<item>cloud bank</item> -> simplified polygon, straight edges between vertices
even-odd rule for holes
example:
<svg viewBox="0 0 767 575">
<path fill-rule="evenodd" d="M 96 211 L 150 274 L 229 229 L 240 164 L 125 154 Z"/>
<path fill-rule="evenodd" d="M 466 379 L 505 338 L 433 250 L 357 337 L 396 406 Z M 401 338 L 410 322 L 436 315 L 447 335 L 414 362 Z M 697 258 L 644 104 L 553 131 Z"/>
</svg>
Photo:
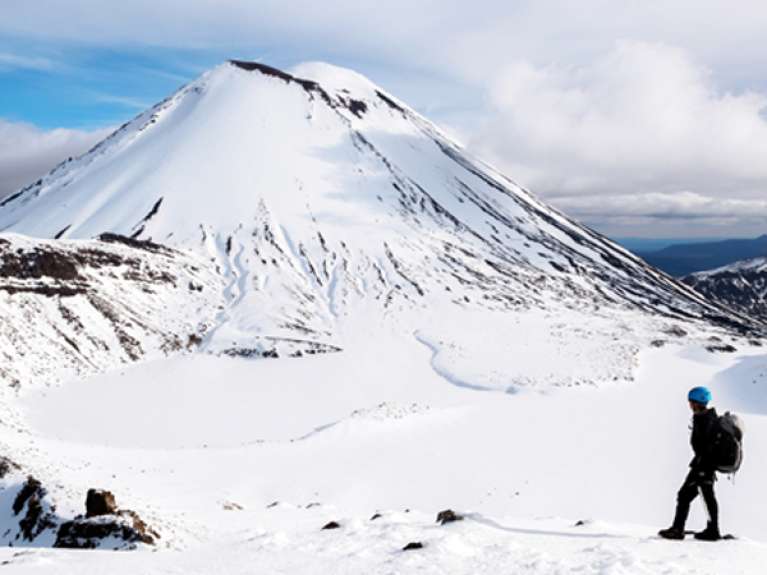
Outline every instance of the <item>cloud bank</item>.
<svg viewBox="0 0 767 575">
<path fill-rule="evenodd" d="M 637 225 L 646 226 L 648 219 L 700 220 L 696 222 L 676 222 L 692 232 L 708 218 L 735 218 L 762 219 L 748 224 L 766 229 L 767 215 L 767 95 L 751 91 L 734 93 L 719 91 L 709 70 L 694 62 L 684 50 L 666 45 L 623 41 L 588 65 L 575 67 L 548 66 L 538 67 L 520 60 L 501 69 L 489 88 L 487 119 L 468 138 L 469 145 L 564 210 L 603 224 L 611 216 L 621 216 L 620 226 L 625 228 L 635 216 Z"/>
<path fill-rule="evenodd" d="M 28 124 L 11 122 L 0 119 L 0 198 L 9 194 L 34 181 L 46 173 L 60 162 L 71 156 L 76 156 L 85 152 L 98 141 L 106 136 L 112 130 L 108 128 L 91 132 L 60 129 L 44 131 Z"/>
</svg>

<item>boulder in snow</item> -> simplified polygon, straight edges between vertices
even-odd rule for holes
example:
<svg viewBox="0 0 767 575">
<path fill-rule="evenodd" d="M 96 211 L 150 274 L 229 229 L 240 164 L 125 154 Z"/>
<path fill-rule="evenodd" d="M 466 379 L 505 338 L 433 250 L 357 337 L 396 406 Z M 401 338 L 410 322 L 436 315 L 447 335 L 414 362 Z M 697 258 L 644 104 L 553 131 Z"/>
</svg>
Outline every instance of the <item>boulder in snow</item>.
<svg viewBox="0 0 767 575">
<path fill-rule="evenodd" d="M 102 548 L 113 549 L 134 549 L 140 544 L 153 545 L 160 536 L 141 519 L 138 514 L 130 510 L 120 510 L 117 506 L 114 495 L 110 491 L 94 489 L 89 489 L 86 499 L 86 515 L 77 517 L 73 520 L 61 524 L 53 546 L 61 548 L 90 549 Z"/>
<path fill-rule="evenodd" d="M 337 529 L 341 527 L 339 523 L 335 521 L 330 521 L 322 527 L 322 531 L 323 530 Z"/>
<path fill-rule="evenodd" d="M 459 521 L 461 521 L 465 518 L 461 515 L 456 513 L 450 509 L 439 512 L 437 516 L 436 521 L 442 525 L 449 523 Z"/>
<path fill-rule="evenodd" d="M 104 515 L 115 514 L 118 510 L 114 495 L 109 490 L 89 489 L 86 498 L 86 518 L 89 518 Z"/>
</svg>

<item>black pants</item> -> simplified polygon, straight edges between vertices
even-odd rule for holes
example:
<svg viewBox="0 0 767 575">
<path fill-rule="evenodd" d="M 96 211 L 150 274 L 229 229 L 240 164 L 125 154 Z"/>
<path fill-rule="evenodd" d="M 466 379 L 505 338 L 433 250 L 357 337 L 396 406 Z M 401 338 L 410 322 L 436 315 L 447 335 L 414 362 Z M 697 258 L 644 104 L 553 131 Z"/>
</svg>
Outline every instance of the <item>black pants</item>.
<svg viewBox="0 0 767 575">
<path fill-rule="evenodd" d="M 696 498 L 699 493 L 702 494 L 709 518 L 709 523 L 711 526 L 718 527 L 718 505 L 714 491 L 715 472 L 712 470 L 701 470 L 692 468 L 678 493 L 677 498 L 677 507 L 673 526 L 683 530 L 689 514 L 691 502 Z"/>
</svg>

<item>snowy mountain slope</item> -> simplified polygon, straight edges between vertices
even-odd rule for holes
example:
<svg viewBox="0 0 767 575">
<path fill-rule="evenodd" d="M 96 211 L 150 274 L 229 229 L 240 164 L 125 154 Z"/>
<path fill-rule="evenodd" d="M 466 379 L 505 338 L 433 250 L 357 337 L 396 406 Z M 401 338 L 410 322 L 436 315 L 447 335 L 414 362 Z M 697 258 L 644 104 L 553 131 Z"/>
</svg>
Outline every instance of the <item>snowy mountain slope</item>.
<svg viewBox="0 0 767 575">
<path fill-rule="evenodd" d="M 211 258 L 229 281 L 225 322 L 206 344 L 211 350 L 264 349 L 255 337 L 301 337 L 323 343 L 338 343 L 344 318 L 375 300 L 376 315 L 408 316 L 407 310 L 440 309 L 440 313 L 460 313 L 459 308 L 480 308 L 495 311 L 574 308 L 589 313 L 621 307 L 672 320 L 698 320 L 747 331 L 749 321 L 710 303 L 612 243 L 547 206 L 490 167 L 474 159 L 425 119 L 360 75 L 324 64 L 302 65 L 296 72 L 310 81 L 253 62 L 227 62 L 127 124 L 80 159 L 61 165 L 45 178 L 4 201 L 0 210 L 0 229 L 49 238 L 89 238 L 108 231 L 192 250 Z"/>
<path fill-rule="evenodd" d="M 758 258 L 739 262 L 713 270 L 692 274 L 681 280 L 711 300 L 736 310 L 746 316 L 757 318 L 763 321 L 767 320 L 767 258 Z"/>
<path fill-rule="evenodd" d="M 48 384 L 80 374 L 96 373 L 147 357 L 194 348 L 216 317 L 223 282 L 220 277 L 206 271 L 206 262 L 195 256 L 153 244 L 105 234 L 98 240 L 50 241 L 33 239 L 13 234 L 3 234 L 0 238 L 0 343 L 0 383 L 17 388 L 23 384 Z"/>
</svg>

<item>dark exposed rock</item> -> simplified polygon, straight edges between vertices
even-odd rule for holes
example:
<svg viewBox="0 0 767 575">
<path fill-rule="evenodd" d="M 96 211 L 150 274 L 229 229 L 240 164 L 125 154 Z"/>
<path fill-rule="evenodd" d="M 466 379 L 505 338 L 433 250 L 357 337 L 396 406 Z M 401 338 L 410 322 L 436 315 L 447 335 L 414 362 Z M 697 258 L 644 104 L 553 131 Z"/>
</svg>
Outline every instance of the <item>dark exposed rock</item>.
<svg viewBox="0 0 767 575">
<path fill-rule="evenodd" d="M 29 499 L 41 491 L 42 487 L 40 482 L 32 476 L 28 476 L 26 483 L 24 484 L 14 500 L 12 508 L 15 515 L 19 514 Z"/>
<path fill-rule="evenodd" d="M 383 517 L 382 516 L 380 513 L 375 513 L 372 517 L 371 515 L 370 521 L 374 521 Z"/>
<path fill-rule="evenodd" d="M 316 82 L 309 80 L 298 78 L 281 70 L 257 62 L 238 60 L 229 60 L 229 63 L 241 69 L 252 72 L 256 71 L 264 75 L 274 77 L 289 83 L 295 83 L 299 85 L 306 91 L 310 93 L 318 93 L 322 99 L 333 108 L 335 104 L 321 86 Z"/>
<path fill-rule="evenodd" d="M 376 91 L 376 95 L 388 106 L 394 110 L 404 114 L 405 112 L 404 108 L 398 104 L 391 98 L 385 94 L 379 91 Z"/>
<path fill-rule="evenodd" d="M 150 210 L 147 214 L 142 221 L 144 223 L 148 221 L 155 216 L 158 212 L 161 205 L 163 201 L 162 197 L 157 200 L 157 201 Z"/>
<path fill-rule="evenodd" d="M 12 471 L 20 471 L 20 466 L 13 461 L 6 457 L 0 455 L 0 479 L 4 478 L 9 473 Z"/>
<path fill-rule="evenodd" d="M 403 547 L 402 551 L 407 551 L 421 549 L 425 546 L 422 542 L 415 541 L 417 542 L 411 542 L 407 544 L 407 545 Z"/>
<path fill-rule="evenodd" d="M 296 80 L 295 77 L 283 71 L 264 64 L 252 61 L 246 61 L 233 59 L 229 61 L 232 65 L 247 71 L 257 71 L 265 75 L 275 77 L 289 83 Z"/>
<path fill-rule="evenodd" d="M 341 526 L 338 522 L 334 521 L 330 521 L 322 527 L 322 530 L 326 530 L 337 529 L 341 527 Z"/>
<path fill-rule="evenodd" d="M 723 345 L 710 345 L 705 348 L 712 353 L 720 352 L 723 353 L 733 353 L 737 351 L 737 348 L 729 344 Z"/>
<path fill-rule="evenodd" d="M 678 337 L 684 337 L 688 335 L 687 331 L 678 326 L 674 325 L 664 330 L 667 335 Z"/>
<path fill-rule="evenodd" d="M 439 512 L 437 516 L 436 521 L 442 525 L 449 523 L 459 521 L 461 521 L 465 518 L 461 515 L 456 513 L 450 509 Z"/>
<path fill-rule="evenodd" d="M 334 345 L 308 340 L 303 340 L 292 338 L 268 337 L 263 337 L 264 347 L 252 348 L 246 348 L 236 347 L 225 349 L 221 353 L 231 357 L 254 358 L 278 358 L 282 356 L 297 357 L 301 357 L 305 355 L 309 355 L 340 352 L 342 349 Z M 288 327 L 293 328 L 293 326 L 284 325 L 283 327 Z"/>
<path fill-rule="evenodd" d="M 17 199 L 21 196 L 26 192 L 28 188 L 26 188 L 9 196 L 2 201 L 0 203 L 0 207 L 2 207 L 12 202 Z"/>
<path fill-rule="evenodd" d="M 55 234 L 54 239 L 59 239 L 70 229 L 71 225 L 68 225 Z"/>
<path fill-rule="evenodd" d="M 28 476 L 15 498 L 12 507 L 14 515 L 19 516 L 26 510 L 19 522 L 19 536 L 25 540 L 31 542 L 45 530 L 56 526 L 55 508 L 43 505 L 43 500 L 47 492 L 42 486 L 41 482 L 32 476 Z"/>
<path fill-rule="evenodd" d="M 101 547 L 106 539 L 115 539 L 118 541 L 116 549 L 134 549 L 139 543 L 153 545 L 159 537 L 158 533 L 147 526 L 135 512 L 121 509 L 118 513 L 90 518 L 80 517 L 62 524 L 59 529 L 53 546 L 59 548 L 82 549 L 93 549 Z"/>
<path fill-rule="evenodd" d="M 139 543 L 153 545 L 160 536 L 157 532 L 149 527 L 134 511 L 118 509 L 114 495 L 107 490 L 89 489 L 86 498 L 86 514 L 60 525 L 53 547 L 80 549 L 92 549 L 101 547 L 109 540 L 109 548 L 124 549 L 134 549 Z"/>
<path fill-rule="evenodd" d="M 46 244 L 29 248 L 20 248 L 13 250 L 9 241 L 3 240 L 0 244 L 0 290 L 12 295 L 22 293 L 36 294 L 48 297 L 70 297 L 88 293 L 86 276 L 82 273 L 88 269 L 125 266 L 127 270 L 124 275 L 125 279 L 139 282 L 174 283 L 176 279 L 164 271 L 158 272 L 141 266 L 139 259 L 110 251 L 85 247 L 77 249 L 65 249 Z M 157 252 L 173 253 L 171 249 L 146 241 L 138 241 L 113 234 L 104 234 L 98 239 L 108 243 L 121 243 L 130 247 Z"/>
<path fill-rule="evenodd" d="M 42 285 L 38 286 L 16 286 L 0 285 L 0 290 L 11 295 L 22 293 L 38 294 L 47 297 L 72 297 L 76 295 L 81 295 L 86 293 L 86 289 L 79 287 Z"/>
<path fill-rule="evenodd" d="M 157 253 L 166 253 L 171 254 L 174 250 L 166 246 L 147 240 L 140 240 L 117 234 L 111 233 L 104 233 L 98 236 L 97 240 L 107 243 L 113 243 L 122 244 L 131 247 Z"/>
<path fill-rule="evenodd" d="M 86 518 L 116 513 L 118 509 L 116 503 L 115 498 L 112 492 L 106 490 L 92 489 L 88 490 L 86 498 Z"/>
<path fill-rule="evenodd" d="M 187 349 L 192 349 L 200 346 L 203 340 L 201 336 L 193 333 L 194 334 L 189 334 L 187 341 Z"/>
<path fill-rule="evenodd" d="M 650 345 L 653 347 L 657 348 L 661 348 L 665 346 L 666 342 L 665 340 L 659 339 L 660 340 L 655 340 L 651 341 Z"/>
<path fill-rule="evenodd" d="M 361 119 L 367 111 L 367 105 L 364 101 L 352 99 L 350 99 L 347 105 L 348 109 L 356 116 Z"/>
<path fill-rule="evenodd" d="M 0 278 L 12 278 L 21 280 L 47 278 L 63 281 L 71 281 L 79 278 L 77 260 L 70 254 L 54 250 L 33 249 L 29 251 L 17 250 L 13 252 L 6 250 L 0 262 Z"/>
</svg>

